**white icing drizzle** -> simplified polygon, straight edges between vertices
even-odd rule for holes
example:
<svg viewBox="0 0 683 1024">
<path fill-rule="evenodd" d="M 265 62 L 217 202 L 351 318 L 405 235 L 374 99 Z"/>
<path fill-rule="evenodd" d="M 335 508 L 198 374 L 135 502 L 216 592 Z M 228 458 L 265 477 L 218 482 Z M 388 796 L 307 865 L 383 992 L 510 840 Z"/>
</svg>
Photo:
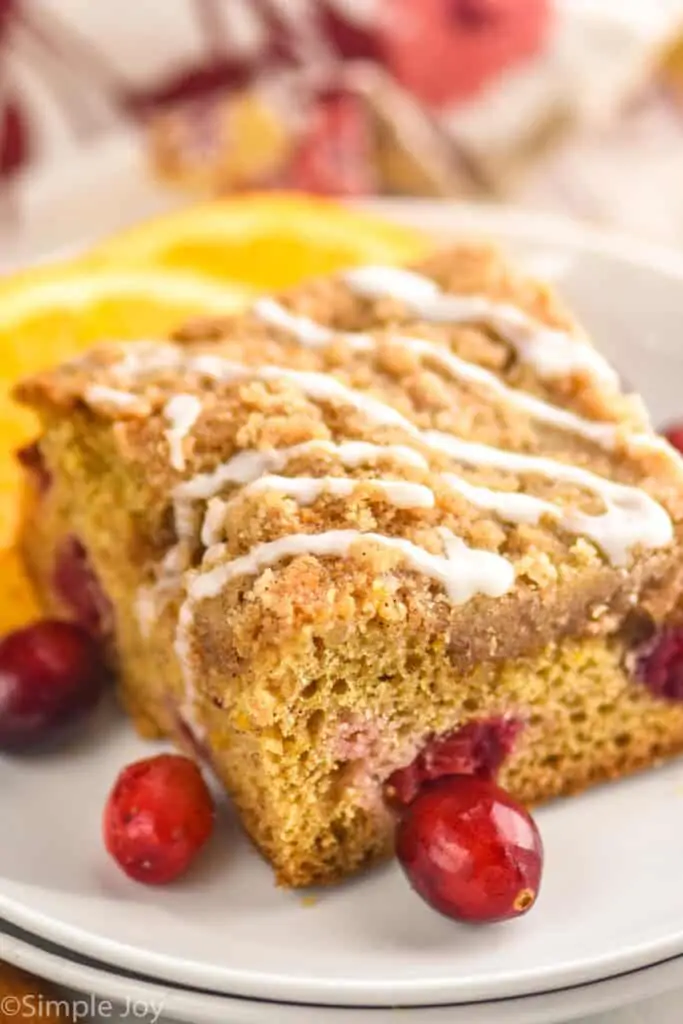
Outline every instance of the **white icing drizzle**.
<svg viewBox="0 0 683 1024">
<path fill-rule="evenodd" d="M 191 565 L 191 546 L 187 538 L 182 538 L 170 548 L 155 569 L 156 580 L 152 583 L 143 585 L 138 588 L 135 600 L 135 609 L 138 623 L 144 637 L 148 636 L 154 623 L 160 613 L 177 590 L 183 574 Z"/>
<path fill-rule="evenodd" d="M 184 364 L 187 369 L 222 381 L 259 380 L 269 382 L 282 381 L 292 383 L 308 397 L 318 401 L 351 406 L 377 425 L 396 426 L 414 435 L 419 433 L 418 429 L 404 416 L 392 407 L 369 394 L 350 388 L 335 378 L 323 373 L 296 370 L 275 366 L 251 367 L 212 355 L 200 355 L 189 360 Z"/>
<path fill-rule="evenodd" d="M 222 539 L 226 510 L 229 502 L 215 497 L 209 500 L 201 527 L 200 536 L 201 543 L 207 548 L 217 545 Z"/>
<path fill-rule="evenodd" d="M 267 473 L 280 472 L 295 458 L 319 452 L 336 456 L 344 466 L 350 468 L 388 458 L 398 463 L 425 470 L 429 467 L 428 461 L 417 451 L 405 445 L 380 445 L 362 441 L 351 441 L 336 443 L 324 440 L 314 440 L 279 449 L 241 451 L 226 462 L 216 467 L 212 472 L 198 475 L 177 485 L 174 491 L 174 498 L 185 501 L 211 498 L 228 483 L 247 484 Z"/>
<path fill-rule="evenodd" d="M 187 564 L 187 541 L 170 548 L 166 553 L 160 564 L 160 576 L 168 578 L 176 575 L 184 570 Z"/>
<path fill-rule="evenodd" d="M 185 468 L 185 457 L 183 447 L 183 441 L 192 429 L 202 411 L 202 403 L 197 396 L 190 394 L 177 394 L 168 401 L 163 411 L 163 415 L 171 425 L 165 433 L 170 449 L 170 460 L 172 467 L 182 472 Z"/>
<path fill-rule="evenodd" d="M 619 426 L 612 423 L 590 421 L 567 410 L 505 385 L 496 375 L 477 365 L 469 363 L 442 347 L 422 339 L 402 337 L 391 340 L 419 355 L 431 359 L 453 376 L 485 387 L 507 403 L 522 409 L 534 418 L 562 430 L 573 432 L 607 448 L 613 448 L 619 434 Z M 419 431 L 407 418 L 387 404 L 372 396 L 348 387 L 329 375 L 307 371 L 299 371 L 274 366 L 252 368 L 210 354 L 191 358 L 184 365 L 190 370 L 221 380 L 259 379 L 266 381 L 284 380 L 292 383 L 313 399 L 351 405 L 377 424 L 399 427 L 416 436 Z M 123 393 L 107 389 L 123 403 Z"/>
<path fill-rule="evenodd" d="M 197 509 L 192 501 L 178 498 L 174 500 L 174 516 L 176 532 L 179 537 L 187 539 L 191 538 L 196 532 L 198 517 Z"/>
<path fill-rule="evenodd" d="M 623 563 L 630 548 L 637 542 L 655 548 L 669 543 L 672 536 L 671 522 L 665 510 L 641 490 L 611 483 L 589 473 L 553 460 L 490 449 L 485 455 L 485 446 L 475 446 L 478 459 L 489 459 L 485 462 L 472 460 L 473 448 L 453 437 L 433 431 L 423 432 L 397 410 L 372 396 L 355 390 L 325 374 L 274 367 L 251 368 L 210 354 L 186 360 L 186 368 L 224 380 L 258 379 L 291 381 L 312 399 L 352 405 L 376 424 L 396 426 L 424 443 L 470 463 L 494 465 L 513 472 L 535 473 L 588 488 L 602 498 L 606 505 L 606 512 L 600 516 L 566 512 L 532 497 L 502 493 L 497 499 L 487 488 L 477 488 L 451 475 L 447 482 L 468 499 L 512 521 L 532 521 L 547 512 L 560 520 L 564 528 L 590 536 L 617 565 Z M 606 443 L 615 439 L 617 425 L 587 421 L 566 410 L 552 406 L 524 393 L 513 392 L 525 404 L 531 403 L 536 412 L 546 419 Z M 448 351 L 421 339 L 400 339 L 421 354 L 437 360 L 448 369 L 476 380 L 483 379 L 490 386 L 511 392 L 497 377 L 480 367 L 467 363 Z M 147 352 L 144 362 L 148 366 L 151 353 Z M 167 363 L 169 356 L 165 354 L 162 362 Z"/>
<path fill-rule="evenodd" d="M 181 363 L 183 358 L 182 352 L 177 346 L 150 341 L 139 341 L 132 345 L 124 346 L 121 350 L 122 358 L 110 368 L 112 374 L 116 377 L 124 380 L 145 374 L 178 367 Z"/>
<path fill-rule="evenodd" d="M 424 440 L 432 447 L 467 465 L 495 468 L 514 473 L 539 476 L 585 489 L 601 498 L 606 508 L 605 513 L 592 515 L 561 508 L 549 502 L 531 496 L 472 487 L 450 474 L 444 474 L 449 484 L 474 503 L 497 512 L 502 518 L 515 522 L 535 522 L 544 514 L 552 515 L 568 532 L 589 536 L 615 565 L 624 564 L 632 547 L 640 542 L 645 548 L 657 549 L 670 543 L 673 538 L 673 526 L 667 511 L 642 489 L 612 482 L 583 468 L 545 457 L 512 452 L 462 440 L 452 435 L 437 431 L 424 431 Z"/>
<path fill-rule="evenodd" d="M 533 418 L 550 426 L 579 435 L 608 449 L 613 448 L 619 435 L 619 427 L 612 423 L 590 421 L 568 410 L 551 404 L 525 392 L 509 387 L 493 373 L 475 364 L 467 362 L 445 348 L 420 339 L 402 337 L 398 343 L 414 352 L 433 361 L 456 378 L 480 385 L 494 394 L 507 404 L 521 409 Z"/>
<path fill-rule="evenodd" d="M 184 358 L 178 349 L 173 363 L 167 350 L 171 346 L 159 346 L 162 355 L 155 361 L 151 347 L 140 361 L 129 360 L 128 375 L 136 375 L 172 365 L 223 381 L 258 379 L 266 381 L 284 380 L 292 383 L 314 400 L 350 404 L 377 424 L 397 426 L 415 436 L 419 431 L 408 419 L 392 407 L 369 395 L 346 386 L 336 379 L 325 374 L 279 367 L 250 367 L 210 354 Z M 527 393 L 509 387 L 494 374 L 480 366 L 467 362 L 443 347 L 418 338 L 399 337 L 391 340 L 437 362 L 455 376 L 486 387 L 507 403 L 524 409 L 530 416 L 557 428 L 578 434 L 609 450 L 614 447 L 622 431 L 619 424 L 587 420 L 563 408 L 555 406 Z M 657 438 L 648 434 L 628 434 L 628 442 L 640 447 L 660 450 L 661 444 Z"/>
<path fill-rule="evenodd" d="M 306 506 L 312 504 L 322 495 L 327 494 L 333 497 L 348 497 L 363 484 L 380 490 L 389 502 L 399 509 L 422 508 L 433 508 L 435 503 L 433 490 L 421 484 L 403 480 L 370 479 L 366 480 L 351 478 L 329 477 L 288 477 L 273 475 L 266 475 L 241 489 L 240 495 L 272 490 L 294 498 L 299 505 Z"/>
<path fill-rule="evenodd" d="M 438 285 L 432 280 L 414 271 L 401 267 L 369 265 L 347 270 L 341 277 L 350 289 L 357 294 L 372 299 L 387 297 L 396 299 L 411 307 L 433 305 L 434 299 L 441 294 Z"/>
<path fill-rule="evenodd" d="M 602 497 L 608 508 L 603 516 L 563 513 L 549 503 L 541 504 L 540 499 L 526 500 L 503 493 L 495 502 L 491 492 L 459 481 L 456 488 L 465 497 L 514 521 L 532 521 L 531 516 L 539 517 L 546 512 L 560 518 L 567 529 L 592 537 L 605 553 L 617 563 L 623 562 L 629 549 L 637 542 L 650 547 L 658 547 L 670 542 L 672 534 L 671 522 L 666 512 L 644 492 L 605 481 L 595 475 L 553 460 L 490 449 L 488 457 L 484 453 L 485 446 L 475 446 L 478 456 L 490 460 L 484 463 L 515 472 L 537 473 L 588 488 Z M 450 455 L 464 460 L 468 445 L 449 435 L 442 435 L 436 445 L 438 432 L 422 432 L 397 410 L 372 396 L 359 392 L 324 374 L 273 367 L 251 368 L 212 355 L 195 357 L 185 362 L 189 369 L 225 380 L 253 379 L 290 381 L 315 400 L 350 404 L 377 424 L 396 426 L 426 444 L 444 451 L 444 439 Z M 522 393 L 515 392 L 523 402 L 532 404 L 546 418 L 605 442 L 614 439 L 616 425 L 588 421 Z M 492 385 L 511 392 L 495 375 L 462 360 L 445 350 L 421 339 L 401 339 L 401 343 L 408 343 L 421 353 L 438 360 L 449 369 L 496 382 Z M 452 475 L 448 483 L 455 488 L 457 478 Z M 231 470 L 219 467 L 229 475 L 222 478 L 227 482 Z"/>
<path fill-rule="evenodd" d="M 425 444 L 465 464 L 539 476 L 577 486 L 599 496 L 607 509 L 604 513 L 590 515 L 565 509 L 547 500 L 515 491 L 496 490 L 472 484 L 453 472 L 441 473 L 441 482 L 477 507 L 493 511 L 506 522 L 536 524 L 544 514 L 553 517 L 567 532 L 590 537 L 616 566 L 624 564 L 632 547 L 639 543 L 650 548 L 662 547 L 671 542 L 673 535 L 671 520 L 665 510 L 645 492 L 637 488 L 614 483 L 584 469 L 546 458 L 509 452 L 469 442 L 435 431 L 426 431 L 421 439 Z M 310 504 L 325 490 L 338 495 L 350 494 L 361 481 L 347 478 L 295 478 L 263 475 L 273 468 L 284 468 L 294 456 L 324 445 L 331 454 L 336 446 L 343 465 L 358 465 L 360 452 L 349 457 L 342 449 L 363 446 L 365 442 L 350 442 L 337 446 L 329 442 L 310 442 L 293 448 L 262 452 L 247 451 L 240 453 L 212 474 L 206 474 L 180 485 L 175 492 L 185 498 L 209 498 L 230 482 L 248 484 L 246 489 L 253 491 L 273 489 L 296 498 L 300 504 Z M 374 481 L 397 507 L 432 507 L 435 499 L 431 489 L 406 481 L 388 481 L 381 478 Z M 219 505 L 210 504 L 202 531 L 202 543 L 207 546 L 217 543 L 225 512 L 225 501 Z M 398 449 L 399 462 L 407 450 L 412 457 L 404 463 L 428 471 L 429 463 L 420 453 L 398 446 L 387 446 L 387 451 Z M 370 445 L 375 456 L 382 446 Z"/>
<path fill-rule="evenodd" d="M 246 495 L 271 491 L 293 498 L 301 506 L 311 505 L 321 496 L 327 494 L 333 497 L 348 497 L 363 484 L 380 491 L 389 503 L 400 509 L 423 508 L 433 508 L 435 503 L 434 493 L 430 488 L 418 483 L 402 480 L 370 479 L 360 479 L 341 477 L 286 477 L 274 475 L 266 475 L 243 487 L 232 501 L 238 500 Z M 204 546 L 209 547 L 219 542 L 221 528 L 229 501 L 223 502 L 213 499 L 209 505 L 202 529 L 201 540 Z"/>
<path fill-rule="evenodd" d="M 179 576 L 190 564 L 188 543 L 195 533 L 197 526 L 195 502 L 212 498 L 230 483 L 245 485 L 258 480 L 266 474 L 283 470 L 291 460 L 317 451 L 335 456 L 346 467 L 351 468 L 388 459 L 398 464 L 427 471 L 429 467 L 428 459 L 406 445 L 381 445 L 363 441 L 334 442 L 323 440 L 314 440 L 285 448 L 262 451 L 246 450 L 240 452 L 211 472 L 197 475 L 176 485 L 173 492 L 174 519 L 178 543 L 169 550 L 161 565 L 157 583 L 145 588 L 138 607 L 142 621 L 148 630 L 154 601 L 169 589 L 171 578 L 179 583 Z M 366 481 L 385 490 L 387 497 L 401 507 L 434 507 L 434 496 L 430 488 L 404 481 L 395 481 L 396 486 L 386 487 L 386 481 Z M 226 501 L 209 501 L 201 526 L 200 537 L 205 547 L 216 543 L 224 520 Z M 351 492 L 361 481 L 336 478 L 331 490 Z M 290 489 L 294 486 L 291 478 L 283 478 Z"/>
<path fill-rule="evenodd" d="M 315 555 L 319 557 L 346 557 L 355 544 L 372 543 L 394 549 L 402 554 L 408 567 L 442 584 L 451 602 L 455 605 L 465 603 L 477 594 L 498 598 L 510 589 L 514 582 L 514 568 L 507 559 L 494 553 L 471 548 L 445 528 L 440 530 L 444 546 L 443 555 L 435 555 L 405 539 L 351 529 L 329 531 L 319 534 L 294 534 L 257 545 L 245 555 L 219 565 L 207 572 L 194 576 L 189 582 L 187 593 L 190 602 L 198 602 L 218 595 L 229 581 L 240 576 L 253 575 L 285 558 L 302 555 Z"/>
<path fill-rule="evenodd" d="M 638 488 L 615 484 L 587 471 L 552 460 L 534 456 L 526 456 L 480 445 L 470 445 L 446 434 L 444 443 L 435 443 L 439 432 L 425 432 L 419 437 L 423 442 L 469 464 L 495 466 L 512 472 L 533 473 L 583 487 L 600 496 L 607 507 L 603 515 L 592 515 L 566 511 L 543 499 L 514 492 L 499 492 L 475 486 L 453 474 L 444 474 L 446 482 L 468 500 L 479 507 L 494 511 L 507 521 L 518 523 L 536 523 L 545 513 L 557 519 L 568 532 L 583 534 L 593 539 L 614 564 L 624 564 L 631 548 L 638 543 L 655 549 L 670 543 L 673 537 L 672 523 L 666 511 L 645 492 Z M 505 385 L 496 375 L 455 355 L 447 349 L 422 339 L 401 337 L 392 340 L 421 356 L 436 362 L 454 376 L 484 386 L 498 395 L 506 402 L 522 408 L 537 419 L 559 428 L 571 431 L 609 448 L 615 445 L 619 428 L 615 424 L 594 422 Z M 418 287 L 433 285 L 429 280 L 420 278 Z M 416 428 L 410 423 L 410 432 L 415 436 Z M 639 444 L 643 444 L 643 437 L 636 435 Z M 477 452 L 482 459 L 473 458 L 473 452 Z"/>
<path fill-rule="evenodd" d="M 472 484 L 456 474 L 447 472 L 442 474 L 442 480 L 453 490 L 477 507 L 493 511 L 505 521 L 517 524 L 537 524 L 544 513 L 557 516 L 559 510 L 553 504 L 540 498 L 513 491 L 500 491 Z"/>
<path fill-rule="evenodd" d="M 342 277 L 354 292 L 369 298 L 393 297 L 405 304 L 416 318 L 439 323 L 487 323 L 514 347 L 521 360 L 531 365 L 541 379 L 551 379 L 577 372 L 587 373 L 612 387 L 618 386 L 618 376 L 602 355 L 589 344 L 565 332 L 544 326 L 510 304 L 495 302 L 480 296 L 461 296 L 443 292 L 434 281 L 415 272 L 395 267 L 368 266 L 350 269 Z"/>
<path fill-rule="evenodd" d="M 327 346 L 337 338 L 343 338 L 354 350 L 367 351 L 373 348 L 374 342 L 370 335 L 354 332 L 336 332 L 307 317 L 293 314 L 288 309 L 272 298 L 263 298 L 256 301 L 251 308 L 251 312 L 265 323 L 295 335 L 298 341 L 307 347 L 316 348 Z"/>
<path fill-rule="evenodd" d="M 566 430 L 583 437 L 609 449 L 613 447 L 618 436 L 618 427 L 612 423 L 592 421 L 520 390 L 509 387 L 498 376 L 482 367 L 464 360 L 443 346 L 421 339 L 399 335 L 391 336 L 391 343 L 413 352 L 424 359 L 431 360 L 456 379 L 479 386 L 493 393 L 506 404 L 520 409 L 533 418 L 561 430 Z M 310 346 L 317 323 L 304 317 L 292 316 L 280 306 L 283 315 L 280 326 L 287 324 L 288 328 L 304 346 Z M 368 339 L 375 348 L 378 343 L 376 339 Z M 323 329 L 330 339 L 335 335 Z M 270 306 L 278 306 L 274 300 L 270 300 Z"/>
<path fill-rule="evenodd" d="M 358 391 L 343 384 L 335 378 L 322 373 L 286 370 L 278 367 L 266 367 L 257 371 L 255 377 L 265 381 L 276 381 L 280 379 L 290 382 L 301 389 L 303 393 L 314 400 L 350 406 L 354 408 L 377 426 L 395 426 L 414 435 L 420 432 L 406 417 L 386 403 L 368 394 Z"/>
<path fill-rule="evenodd" d="M 108 405 L 123 409 L 132 407 L 138 404 L 140 400 L 136 394 L 109 387 L 104 385 L 92 384 L 86 390 L 84 396 L 87 403 L 94 406 L 101 405 Z"/>
</svg>

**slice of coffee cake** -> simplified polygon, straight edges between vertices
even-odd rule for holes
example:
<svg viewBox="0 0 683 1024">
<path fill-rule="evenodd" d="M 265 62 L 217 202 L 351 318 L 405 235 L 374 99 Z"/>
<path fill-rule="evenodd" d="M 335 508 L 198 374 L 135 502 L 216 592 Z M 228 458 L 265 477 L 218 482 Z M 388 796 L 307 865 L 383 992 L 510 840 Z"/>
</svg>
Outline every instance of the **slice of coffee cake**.
<svg viewBox="0 0 683 1024">
<path fill-rule="evenodd" d="M 142 730 L 164 733 L 207 759 L 233 796 L 246 827 L 286 885 L 335 881 L 392 846 L 392 802 L 406 800 L 446 754 L 469 771 L 500 770 L 501 783 L 525 801 L 538 801 L 635 770 L 683 749 L 683 703 L 666 661 L 683 583 L 683 467 L 677 453 L 652 432 L 640 400 L 621 393 L 617 377 L 545 287 L 515 274 L 494 250 L 478 244 L 438 254 L 414 271 L 369 267 L 309 284 L 281 298 L 261 300 L 241 318 L 192 324 L 170 342 L 100 347 L 86 358 L 27 381 L 17 393 L 41 415 L 40 472 L 28 500 L 22 543 L 47 605 L 74 615 L 106 635 L 124 702 Z"/>
</svg>

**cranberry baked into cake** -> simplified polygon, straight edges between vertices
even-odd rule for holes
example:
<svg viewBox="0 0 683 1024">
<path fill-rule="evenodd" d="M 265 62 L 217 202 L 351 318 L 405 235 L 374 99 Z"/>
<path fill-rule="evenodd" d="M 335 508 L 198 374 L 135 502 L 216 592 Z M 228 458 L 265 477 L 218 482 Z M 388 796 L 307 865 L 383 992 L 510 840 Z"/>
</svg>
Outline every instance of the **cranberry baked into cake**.
<svg viewBox="0 0 683 1024">
<path fill-rule="evenodd" d="M 303 286 L 230 320 L 193 323 L 171 341 L 102 346 L 83 359 L 26 381 L 17 392 L 41 416 L 42 434 L 33 451 L 23 539 L 26 557 L 48 607 L 73 615 L 105 636 L 126 706 L 142 731 L 167 735 L 208 761 L 232 795 L 247 829 L 286 886 L 334 881 L 391 849 L 395 802 L 408 800 L 421 780 L 437 773 L 440 757 L 474 772 L 499 770 L 500 783 L 523 801 L 535 802 L 633 771 L 683 749 L 683 703 L 667 663 L 682 587 L 683 464 L 671 447 L 653 433 L 640 400 L 621 393 L 618 378 L 545 287 L 518 275 L 489 247 L 462 244 L 410 271 L 370 266 Z"/>
</svg>

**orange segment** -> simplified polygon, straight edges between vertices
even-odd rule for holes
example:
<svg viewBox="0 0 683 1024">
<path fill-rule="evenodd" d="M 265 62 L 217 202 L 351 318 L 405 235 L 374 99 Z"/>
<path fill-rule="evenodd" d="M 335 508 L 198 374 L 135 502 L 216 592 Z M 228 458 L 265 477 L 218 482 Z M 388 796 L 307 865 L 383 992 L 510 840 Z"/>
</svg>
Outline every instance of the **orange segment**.
<svg viewBox="0 0 683 1024">
<path fill-rule="evenodd" d="M 0 551 L 0 576 L 2 583 L 0 606 L 0 635 L 22 626 L 41 617 L 41 609 L 33 588 L 24 568 L 19 552 L 15 547 Z"/>
<path fill-rule="evenodd" d="M 214 201 L 191 207 L 146 223 L 120 234 L 92 251 L 89 258 L 122 266 L 143 265 L 193 271 L 214 277 L 244 282 L 261 290 L 284 288 L 311 276 L 328 274 L 347 266 L 369 263 L 402 263 L 417 259 L 427 250 L 427 239 L 413 230 L 327 200 L 272 194 Z"/>
<path fill-rule="evenodd" d="M 208 280 L 187 274 L 175 274 L 146 269 L 120 270 L 107 268 L 91 269 L 86 261 L 61 266 L 50 273 L 41 268 L 33 274 L 25 273 L 0 283 L 0 378 L 12 379 L 61 362 L 99 341 L 110 339 L 130 340 L 137 338 L 162 337 L 189 317 L 205 312 L 211 314 L 231 313 L 245 306 L 254 293 L 243 286 Z"/>
</svg>

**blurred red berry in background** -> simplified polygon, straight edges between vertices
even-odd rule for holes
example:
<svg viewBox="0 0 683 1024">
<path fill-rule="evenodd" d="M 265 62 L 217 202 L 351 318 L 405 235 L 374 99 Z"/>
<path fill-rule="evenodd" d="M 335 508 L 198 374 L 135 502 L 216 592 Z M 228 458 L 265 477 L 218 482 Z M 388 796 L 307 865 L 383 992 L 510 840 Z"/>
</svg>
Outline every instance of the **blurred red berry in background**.
<svg viewBox="0 0 683 1024">
<path fill-rule="evenodd" d="M 313 111 L 305 132 L 295 152 L 287 178 L 287 184 L 291 187 L 318 194 L 361 195 L 373 192 L 377 186 L 374 163 L 372 132 L 368 117 L 361 100 L 353 95 L 335 92 L 320 98 Z"/>
<path fill-rule="evenodd" d="M 544 45 L 550 26 L 551 0 L 383 0 L 380 11 L 383 48 L 388 66 L 402 84 L 424 102 L 436 107 L 444 107 L 472 97 L 501 71 L 534 55 Z"/>
</svg>

